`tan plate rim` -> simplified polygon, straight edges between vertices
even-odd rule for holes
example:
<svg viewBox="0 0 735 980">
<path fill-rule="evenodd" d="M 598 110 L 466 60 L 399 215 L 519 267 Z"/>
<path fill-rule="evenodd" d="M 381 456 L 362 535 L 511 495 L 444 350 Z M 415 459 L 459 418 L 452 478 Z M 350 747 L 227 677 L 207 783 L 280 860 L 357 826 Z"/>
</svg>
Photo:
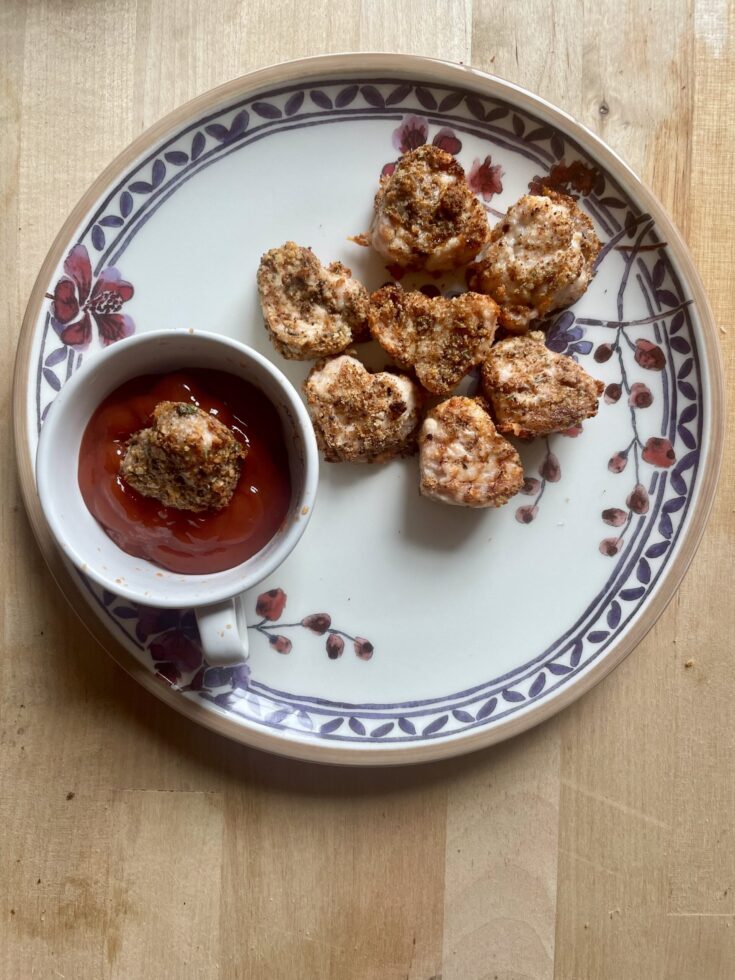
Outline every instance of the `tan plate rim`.
<svg viewBox="0 0 735 980">
<path fill-rule="evenodd" d="M 713 502 L 722 459 L 724 438 L 724 377 L 715 321 L 704 288 L 684 241 L 656 197 L 607 145 L 570 115 L 515 84 L 471 67 L 419 56 L 382 53 L 329 54 L 286 62 L 254 71 L 215 88 L 176 108 L 139 136 L 106 167 L 81 198 L 64 223 L 44 261 L 31 292 L 21 328 L 14 371 L 13 394 L 14 434 L 21 492 L 34 535 L 53 577 L 85 626 L 118 663 L 145 688 L 190 719 L 225 736 L 254 747 L 303 760 L 344 765 L 394 765 L 429 761 L 471 752 L 509 738 L 548 719 L 591 689 L 630 653 L 657 621 L 676 591 L 700 543 Z M 79 584 L 60 556 L 43 517 L 35 485 L 34 464 L 27 442 L 27 377 L 34 330 L 47 284 L 71 236 L 104 189 L 153 143 L 170 131 L 206 110 L 263 87 L 318 75 L 359 72 L 423 75 L 438 81 L 448 81 L 511 100 L 533 114 L 540 112 L 591 150 L 622 186 L 634 186 L 636 199 L 651 213 L 664 232 L 679 268 L 690 285 L 702 327 L 703 353 L 710 385 L 710 425 L 695 504 L 677 554 L 642 615 L 603 658 L 552 697 L 499 725 L 444 740 L 376 746 L 373 742 L 358 746 L 270 731 L 230 720 L 224 713 L 176 693 L 145 667 L 109 632 L 90 607 Z"/>
</svg>

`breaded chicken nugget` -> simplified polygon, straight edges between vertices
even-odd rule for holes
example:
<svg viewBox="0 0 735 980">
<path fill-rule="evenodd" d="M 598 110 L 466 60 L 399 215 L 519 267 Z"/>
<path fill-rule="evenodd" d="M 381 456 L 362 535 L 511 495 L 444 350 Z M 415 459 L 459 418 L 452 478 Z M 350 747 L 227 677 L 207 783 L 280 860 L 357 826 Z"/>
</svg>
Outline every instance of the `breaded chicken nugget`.
<svg viewBox="0 0 735 980">
<path fill-rule="evenodd" d="M 420 387 L 408 377 L 383 372 L 372 374 L 355 357 L 344 355 L 317 363 L 303 385 L 319 445 L 327 462 L 385 462 L 394 457 L 411 454 L 416 448 L 416 433 L 420 422 L 423 399 Z"/>
<path fill-rule="evenodd" d="M 470 289 L 492 296 L 500 306 L 499 323 L 513 333 L 526 333 L 531 322 L 575 301 L 585 292 L 592 276 L 594 263 L 601 247 L 591 221 L 579 208 L 573 199 L 549 190 L 544 196 L 525 195 L 507 211 L 506 215 L 492 230 L 489 245 L 478 262 L 468 268 L 467 281 Z"/>
<path fill-rule="evenodd" d="M 272 249 L 263 255 L 257 274 L 257 282 L 265 323 L 275 347 L 285 357 L 291 359 L 310 359 L 341 352 L 354 341 L 366 339 L 369 296 L 364 286 L 350 276 L 352 271 L 337 261 L 324 268 L 311 250 L 289 241 L 280 247 Z"/>
<path fill-rule="evenodd" d="M 229 504 L 239 481 L 242 462 L 247 454 L 247 448 L 238 441 L 229 428 L 218 419 L 189 402 L 162 401 L 154 408 L 151 426 L 132 434 L 120 464 L 120 476 L 141 495 L 159 500 L 164 506 L 196 512 L 221 509 Z"/>
<path fill-rule="evenodd" d="M 433 394 L 448 394 L 472 367 L 482 362 L 489 353 L 495 333 L 498 309 L 492 298 L 475 293 L 466 293 L 453 298 L 429 297 L 418 291 L 405 292 L 400 286 L 388 285 L 372 294 L 369 316 L 371 334 L 403 369 L 413 368 L 421 384 Z"/>
<path fill-rule="evenodd" d="M 420 490 L 423 495 L 440 502 L 477 508 L 501 506 L 520 490 L 524 480 L 522 465 L 517 451 L 496 429 L 488 413 L 483 399 L 456 396 L 449 399 L 431 410 L 424 421 L 419 437 L 420 455 Z"/>
<path fill-rule="evenodd" d="M 410 270 L 444 270 L 456 268 L 474 259 L 488 240 L 489 230 L 484 208 L 469 188 L 462 168 L 450 153 L 432 145 L 424 145 L 402 156 L 392 174 L 383 180 L 375 198 L 375 212 L 369 235 L 372 245 L 388 262 Z"/>
<path fill-rule="evenodd" d="M 553 352 L 546 348 L 543 333 L 536 331 L 526 335 L 507 338 L 494 346 L 483 366 L 482 373 L 485 392 L 491 403 L 497 426 L 501 432 L 526 439 L 565 430 L 597 414 L 599 398 L 604 389 L 604 383 L 593 378 L 571 357 Z"/>
</svg>

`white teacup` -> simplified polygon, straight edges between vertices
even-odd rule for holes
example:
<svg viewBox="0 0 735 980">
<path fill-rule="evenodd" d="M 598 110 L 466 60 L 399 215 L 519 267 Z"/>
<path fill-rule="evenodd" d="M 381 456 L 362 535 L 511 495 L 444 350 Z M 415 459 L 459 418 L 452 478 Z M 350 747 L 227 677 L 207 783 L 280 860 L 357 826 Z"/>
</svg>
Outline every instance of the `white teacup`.
<svg viewBox="0 0 735 980">
<path fill-rule="evenodd" d="M 312 425 L 299 395 L 284 375 L 261 355 L 242 344 L 219 335 L 181 330 L 167 330 L 138 335 L 117 343 L 102 352 L 69 380 L 56 398 L 41 431 L 36 464 L 38 490 L 45 517 L 60 549 L 81 571 L 108 590 L 146 606 L 195 609 L 205 657 L 210 664 L 221 666 L 242 662 L 248 655 L 247 627 L 240 596 L 274 571 L 286 558 L 302 536 L 312 512 L 318 484 L 318 453 Z M 78 483 L 78 460 L 82 435 L 93 412 L 112 391 L 131 378 L 195 367 L 224 371 L 256 385 L 276 408 L 282 422 L 289 458 L 292 494 L 288 515 L 281 528 L 257 554 L 235 567 L 216 573 L 185 575 L 166 571 L 150 561 L 127 554 L 114 543 L 86 507 Z"/>
</svg>

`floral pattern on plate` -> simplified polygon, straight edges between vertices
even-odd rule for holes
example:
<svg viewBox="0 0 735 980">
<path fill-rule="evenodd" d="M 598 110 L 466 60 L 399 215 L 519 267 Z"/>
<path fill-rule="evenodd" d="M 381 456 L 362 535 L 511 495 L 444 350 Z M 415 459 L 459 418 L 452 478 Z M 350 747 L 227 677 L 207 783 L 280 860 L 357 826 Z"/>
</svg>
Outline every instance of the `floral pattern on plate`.
<svg viewBox="0 0 735 980">
<path fill-rule="evenodd" d="M 576 195 L 606 241 L 597 266 L 617 258 L 615 316 L 582 316 L 577 307 L 559 314 L 548 326 L 547 345 L 607 373 L 603 413 L 615 413 L 629 434 L 601 464 L 617 489 L 599 510 L 600 532 L 589 549 L 609 564 L 604 587 L 587 601 L 574 623 L 531 659 L 506 674 L 437 696 L 390 702 L 350 702 L 289 691 L 260 679 L 254 662 L 236 669 L 214 670 L 202 662 L 192 613 L 136 610 L 83 580 L 91 602 L 163 682 L 242 723 L 333 741 L 384 743 L 445 738 L 498 722 L 553 694 L 604 654 L 638 614 L 664 572 L 684 525 L 697 482 L 704 421 L 701 367 L 690 300 L 652 219 L 570 137 L 504 101 L 453 86 L 400 79 L 344 79 L 288 86 L 247 97 L 172 134 L 125 174 L 89 217 L 50 288 L 48 305 L 39 324 L 39 351 L 36 375 L 36 424 L 39 429 L 59 387 L 81 364 L 80 350 L 111 343 L 142 325 L 120 311 L 133 296 L 133 287 L 117 271 L 132 240 L 165 203 L 197 173 L 252 144 L 300 126 L 327 126 L 330 122 L 383 121 L 386 153 L 403 152 L 429 140 L 460 157 L 478 139 L 485 148 L 462 159 L 472 187 L 492 214 L 508 187 L 515 159 L 532 169 L 525 186 L 535 191 L 544 185 Z M 371 671 L 391 668 L 382 652 L 387 641 L 363 623 L 382 653 L 374 659 L 372 642 L 334 628 L 328 613 L 306 613 L 284 624 L 285 590 L 273 587 L 254 599 L 260 615 L 251 629 L 271 654 L 297 653 L 294 637 L 318 637 L 329 660 L 344 662 L 345 640 Z M 584 443 L 588 424 L 547 440 L 522 492 L 529 500 L 510 510 L 511 520 L 535 526 L 519 533 L 534 534 L 550 494 L 565 494 L 566 449 Z M 629 318 L 626 303 L 632 288 L 645 304 L 647 315 Z"/>
</svg>

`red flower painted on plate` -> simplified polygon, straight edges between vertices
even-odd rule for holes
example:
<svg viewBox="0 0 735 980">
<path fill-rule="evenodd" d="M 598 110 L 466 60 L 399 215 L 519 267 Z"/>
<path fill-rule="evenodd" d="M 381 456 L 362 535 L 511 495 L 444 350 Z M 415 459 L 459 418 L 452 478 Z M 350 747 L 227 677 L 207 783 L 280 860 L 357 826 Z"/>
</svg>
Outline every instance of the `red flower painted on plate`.
<svg viewBox="0 0 735 980">
<path fill-rule="evenodd" d="M 344 640 L 340 635 L 333 634 L 328 637 L 326 644 L 326 648 L 329 659 L 336 659 L 343 655 L 344 647 Z"/>
<path fill-rule="evenodd" d="M 635 341 L 636 350 L 634 356 L 635 361 L 642 367 L 648 370 L 661 371 L 664 367 L 666 363 L 666 358 L 661 348 L 647 340 L 641 338 Z"/>
<path fill-rule="evenodd" d="M 627 513 L 623 510 L 619 508 L 609 508 L 602 511 L 602 520 L 607 524 L 611 526 L 618 527 L 623 525 L 627 518 Z"/>
<path fill-rule="evenodd" d="M 523 495 L 534 495 L 539 492 L 541 485 L 540 481 L 536 478 L 532 477 L 526 477 L 520 491 Z"/>
<path fill-rule="evenodd" d="M 527 506 L 518 507 L 515 513 L 515 517 L 518 522 L 524 524 L 530 524 L 536 517 L 538 513 L 538 506 Z"/>
<path fill-rule="evenodd" d="M 269 637 L 269 642 L 272 648 L 281 654 L 289 654 L 292 649 L 292 641 L 288 638 L 282 635 L 277 635 Z"/>
<path fill-rule="evenodd" d="M 467 181 L 470 188 L 475 194 L 480 194 L 485 201 L 490 201 L 494 195 L 502 193 L 503 188 L 502 181 L 503 171 L 500 165 L 493 165 L 491 156 L 489 154 L 481 164 L 480 159 L 475 159 L 467 175 Z"/>
<path fill-rule="evenodd" d="M 583 431 L 583 425 L 580 423 L 578 423 L 565 430 L 562 430 L 559 434 L 566 437 L 573 438 L 577 438 Z"/>
<path fill-rule="evenodd" d="M 174 685 L 179 679 L 180 674 L 176 667 L 171 663 L 161 663 L 156 665 L 156 675 L 170 685 Z"/>
<path fill-rule="evenodd" d="M 280 654 L 291 654 L 294 642 L 285 634 L 288 630 L 300 628 L 305 629 L 321 637 L 326 635 L 325 646 L 329 659 L 335 660 L 342 656 L 345 646 L 345 638 L 353 642 L 356 655 L 363 660 L 370 660 L 374 652 L 373 643 L 362 637 L 354 637 L 342 630 L 333 628 L 331 615 L 324 612 L 308 614 L 296 622 L 279 622 L 280 634 L 271 633 L 272 627 L 267 623 L 277 621 L 282 617 L 287 601 L 287 594 L 280 588 L 275 588 L 259 595 L 256 602 L 256 613 L 263 619 L 250 628 L 256 631 L 267 639 L 271 649 Z"/>
<path fill-rule="evenodd" d="M 395 264 L 390 264 L 385 267 L 388 273 L 392 276 L 394 280 L 399 281 L 406 275 L 406 269 L 402 267 Z"/>
<path fill-rule="evenodd" d="M 190 610 L 161 609 L 150 607 L 139 607 L 136 629 L 136 637 L 145 648 L 155 663 L 156 669 L 160 676 L 172 683 L 178 681 L 182 674 L 187 674 L 200 668 L 202 663 L 202 652 L 194 613 Z"/>
<path fill-rule="evenodd" d="M 393 146 L 402 153 L 407 153 L 426 143 L 428 132 L 428 123 L 425 118 L 409 114 L 393 132 L 392 139 Z"/>
<path fill-rule="evenodd" d="M 627 498 L 626 503 L 632 512 L 636 514 L 644 514 L 648 512 L 649 508 L 649 495 L 645 487 L 641 484 L 637 484 Z"/>
<path fill-rule="evenodd" d="M 608 462 L 608 470 L 613 473 L 619 474 L 627 467 L 628 457 L 627 451 L 615 453 Z"/>
<path fill-rule="evenodd" d="M 610 359 L 613 353 L 613 346 L 609 343 L 603 343 L 598 345 L 594 353 L 594 360 L 598 363 L 603 363 Z"/>
<path fill-rule="evenodd" d="M 628 401 L 630 406 L 637 408 L 648 408 L 653 402 L 653 395 L 647 385 L 639 382 L 636 382 L 631 385 L 629 398 Z"/>
<path fill-rule="evenodd" d="M 396 161 L 385 164 L 382 169 L 380 176 L 381 180 L 386 179 L 392 175 L 396 168 L 397 164 Z"/>
<path fill-rule="evenodd" d="M 52 326 L 64 344 L 82 350 L 89 346 L 93 335 L 93 321 L 96 326 L 100 342 L 105 347 L 132 334 L 135 329 L 134 320 L 120 312 L 124 303 L 131 299 L 134 293 L 132 284 L 122 279 L 118 270 L 112 267 L 103 270 L 94 282 L 88 251 L 84 245 L 78 243 L 69 252 L 64 263 L 64 275 L 57 281 L 52 297 Z"/>
<path fill-rule="evenodd" d="M 354 647 L 357 657 L 366 661 L 372 658 L 374 650 L 373 644 L 367 639 L 358 636 L 354 638 Z"/>
<path fill-rule="evenodd" d="M 268 620 L 274 621 L 279 619 L 282 615 L 287 601 L 287 597 L 284 591 L 279 588 L 275 588 L 259 595 L 256 602 L 256 614 Z"/>
<path fill-rule="evenodd" d="M 622 545 L 622 538 L 607 538 L 600 541 L 599 550 L 603 555 L 610 557 L 614 556 L 619 552 Z"/>
<path fill-rule="evenodd" d="M 452 129 L 445 127 L 441 128 L 432 141 L 433 145 L 455 156 L 461 151 L 462 143 Z"/>
<path fill-rule="evenodd" d="M 545 188 L 577 197 L 570 191 L 575 190 L 583 195 L 588 195 L 593 189 L 598 176 L 597 171 L 577 160 L 567 166 L 563 160 L 552 166 L 548 175 L 536 175 L 528 185 L 531 193 L 538 195 L 543 194 Z"/>
<path fill-rule="evenodd" d="M 676 460 L 675 452 L 670 441 L 663 438 L 653 437 L 648 439 L 642 452 L 642 458 L 647 462 L 657 467 L 666 468 L 670 467 Z"/>
<path fill-rule="evenodd" d="M 608 404 L 614 404 L 618 402 L 622 393 L 622 386 L 618 383 L 612 383 L 607 385 L 604 391 L 604 401 Z"/>
<path fill-rule="evenodd" d="M 554 483 L 558 482 L 561 477 L 561 471 L 559 461 L 554 453 L 548 452 L 539 469 L 541 476 L 549 482 Z"/>
<path fill-rule="evenodd" d="M 319 613 L 306 616 L 301 621 L 301 625 L 318 635 L 324 635 L 331 625 L 331 617 L 325 613 Z"/>
<path fill-rule="evenodd" d="M 177 672 L 183 673 L 195 670 L 202 664 L 202 653 L 200 645 L 184 631 L 178 628 L 174 628 L 160 634 L 150 643 L 148 650 L 154 661 L 170 663 Z M 158 662 L 157 667 L 160 671 L 162 665 Z"/>
</svg>

